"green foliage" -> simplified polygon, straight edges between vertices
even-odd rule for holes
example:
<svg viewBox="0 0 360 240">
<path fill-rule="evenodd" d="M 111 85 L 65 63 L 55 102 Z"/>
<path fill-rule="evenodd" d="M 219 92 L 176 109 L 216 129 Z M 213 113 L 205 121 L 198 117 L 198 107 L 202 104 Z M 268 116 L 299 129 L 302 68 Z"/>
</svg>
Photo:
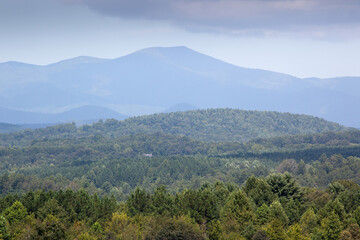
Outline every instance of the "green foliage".
<svg viewBox="0 0 360 240">
<path fill-rule="evenodd" d="M 297 224 L 291 225 L 287 233 L 288 237 L 288 240 L 310 240 L 310 238 L 303 236 L 302 230 L 299 224 L 295 223 Z"/>
<path fill-rule="evenodd" d="M 152 240 L 171 239 L 178 240 L 182 239 L 187 240 L 201 240 L 206 239 L 197 225 L 191 222 L 191 220 L 187 217 L 181 216 L 177 218 L 169 218 L 163 219 L 161 218 L 157 219 L 155 223 L 157 227 L 152 229 L 146 233 L 144 239 L 148 240 Z"/>
<path fill-rule="evenodd" d="M 8 224 L 6 220 L 3 216 L 0 216 L 0 239 L 7 240 L 11 239 L 10 238 L 8 226 Z"/>
<path fill-rule="evenodd" d="M 272 188 L 271 187 L 264 179 L 256 178 L 255 176 L 251 176 L 251 177 L 247 179 L 246 184 L 245 182 L 244 190 L 249 197 L 253 200 L 256 206 L 260 206 L 264 204 L 268 204 L 268 205 L 274 201 L 276 197 L 276 195 L 272 192 Z"/>
<path fill-rule="evenodd" d="M 243 225 L 245 224 L 253 221 L 255 216 L 252 210 L 250 202 L 248 198 L 245 193 L 241 190 L 239 190 L 230 194 L 230 195 L 224 208 L 224 214 L 226 217 L 235 219 L 239 224 Z"/>
<path fill-rule="evenodd" d="M 112 197 L 98 197 L 96 193 L 92 195 L 83 190 L 76 192 L 69 190 L 29 192 L 23 195 L 7 195 L 0 198 L 0 205 L 5 217 L 0 217 L 0 234 L 3 239 L 150 239 L 196 239 L 287 240 L 302 240 L 317 239 L 322 240 L 351 239 L 355 240 L 360 238 L 360 228 L 356 221 L 358 208 L 348 214 L 339 199 L 342 192 L 356 193 L 359 187 L 356 183 L 341 180 L 342 189 L 334 200 L 330 196 L 323 198 L 322 190 L 304 189 L 305 195 L 302 202 L 294 203 L 298 200 L 291 198 L 284 198 L 283 202 L 276 200 L 269 206 L 264 203 L 259 207 L 254 204 L 255 200 L 246 194 L 246 190 L 264 178 L 251 177 L 242 189 L 232 184 L 225 184 L 219 181 L 212 183 L 205 183 L 197 189 L 188 189 L 174 194 L 168 193 L 164 186 L 159 187 L 151 194 L 140 188 L 131 193 L 128 200 L 117 204 Z M 300 210 L 304 213 L 299 217 L 295 217 L 294 210 Z M 315 213 L 311 206 L 321 206 Z M 313 205 L 320 198 L 324 203 Z M 11 216 L 8 224 L 5 216 Z M 29 215 L 24 206 L 28 206 Z M 355 209 L 350 205 L 348 209 Z M 352 201 L 348 204 L 357 202 Z"/>
<path fill-rule="evenodd" d="M 270 221 L 270 208 L 264 202 L 264 204 L 257 208 L 256 213 L 256 220 L 259 225 L 263 225 L 268 222 Z"/>
<path fill-rule="evenodd" d="M 149 194 L 145 191 L 145 189 L 136 188 L 134 192 L 135 193 L 132 193 L 127 201 L 127 204 L 128 210 L 131 216 L 134 216 L 141 213 L 142 214 L 146 214 L 150 213 L 152 207 L 151 198 Z"/>
<path fill-rule="evenodd" d="M 303 230 L 303 234 L 304 232 L 307 236 L 308 235 L 313 232 L 315 228 L 316 228 L 318 224 L 317 225 L 317 220 L 318 220 L 315 213 L 314 213 L 313 209 L 309 208 L 301 217 L 300 221 L 300 225 Z"/>
<path fill-rule="evenodd" d="M 212 220 L 207 226 L 206 232 L 207 232 L 209 240 L 217 240 L 221 237 L 222 233 L 221 222 L 218 220 Z"/>
<path fill-rule="evenodd" d="M 359 226 L 360 224 L 360 206 L 358 206 L 354 212 L 353 214 L 356 221 Z"/>
<path fill-rule="evenodd" d="M 341 223 L 339 219 L 338 215 L 333 212 L 331 212 L 328 217 L 323 219 L 321 222 L 322 232 L 325 239 L 326 240 L 337 240 L 339 237 L 340 233 L 342 229 Z"/>
<path fill-rule="evenodd" d="M 6 209 L 5 208 L 4 214 L 5 218 L 9 221 L 10 224 L 21 221 L 25 218 L 28 213 L 27 214 L 27 210 L 20 201 L 16 201 L 12 206 Z"/>
<path fill-rule="evenodd" d="M 116 137 L 127 135 L 132 135 L 141 133 L 150 134 L 159 132 L 167 134 L 184 135 L 193 138 L 208 141 L 244 141 L 261 137 L 271 137 L 283 135 L 308 134 L 330 131 L 344 131 L 346 128 L 338 124 L 326 121 L 322 119 L 305 115 L 264 111 L 246 111 L 235 109 L 208 109 L 203 110 L 157 114 L 152 115 L 129 118 L 123 121 L 119 121 L 112 119 L 104 121 L 100 121 L 90 126 L 86 125 L 80 128 L 76 128 L 75 124 L 66 124 L 49 127 L 32 131 L 28 130 L 7 135 L 0 136 L 0 145 L 7 146 L 12 142 L 16 142 L 22 144 L 27 144 L 35 139 L 50 138 L 71 138 L 79 135 L 84 136 L 95 135 L 100 133 L 107 136 Z"/>
<path fill-rule="evenodd" d="M 280 220 L 276 219 L 274 219 L 267 225 L 266 229 L 266 233 L 270 238 L 270 240 L 286 240 L 287 236 L 283 226 L 283 224 Z"/>
<path fill-rule="evenodd" d="M 60 240 L 65 238 L 65 227 L 58 218 L 55 217 L 51 215 L 48 215 L 45 219 L 43 223 L 40 227 L 39 231 L 39 235 L 45 240 Z"/>
<path fill-rule="evenodd" d="M 291 199 L 301 201 L 303 200 L 303 194 L 302 190 L 295 180 L 291 175 L 286 173 L 287 174 L 272 174 L 266 178 L 267 183 L 269 184 L 272 192 L 277 195 L 280 200 L 284 200 L 286 201 Z"/>
<path fill-rule="evenodd" d="M 173 199 L 170 194 L 166 191 L 166 187 L 164 186 L 159 186 L 155 190 L 151 200 L 154 210 L 157 214 L 169 214 L 173 212 L 174 210 L 174 204 Z"/>
<path fill-rule="evenodd" d="M 72 124 L 60 125 L 44 129 L 0 135 L 0 182 L 0 207 L 5 220 L 0 219 L 0 234 L 11 239 L 117 239 L 309 239 L 331 239 L 351 237 L 356 239 L 360 220 L 360 131 L 330 132 L 307 135 L 283 136 L 278 135 L 342 130 L 343 128 L 315 118 L 299 115 L 225 109 L 210 110 L 184 113 L 162 114 L 133 118 L 125 121 L 110 120 L 79 128 Z M 259 136 L 264 137 L 279 136 L 269 139 L 252 139 Z M 239 142 L 220 142 L 234 139 Z"/>
<path fill-rule="evenodd" d="M 270 219 L 273 220 L 277 220 L 284 226 L 286 226 L 289 222 L 288 216 L 286 214 L 284 209 L 279 201 L 274 201 L 270 206 L 269 211 L 270 215 Z"/>
</svg>

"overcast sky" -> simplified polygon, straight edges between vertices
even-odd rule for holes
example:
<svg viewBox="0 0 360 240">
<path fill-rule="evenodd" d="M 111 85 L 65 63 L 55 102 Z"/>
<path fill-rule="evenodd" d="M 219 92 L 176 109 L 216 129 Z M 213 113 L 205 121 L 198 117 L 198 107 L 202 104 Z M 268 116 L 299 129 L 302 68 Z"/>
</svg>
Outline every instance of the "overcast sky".
<svg viewBox="0 0 360 240">
<path fill-rule="evenodd" d="M 311 77 L 360 76 L 360 0 L 354 0 L 0 0 L 0 62 L 17 61 L 38 64 L 46 64 L 81 55 L 108 58 L 115 58 L 143 48 L 157 46 L 186 46 L 195 50 L 239 66 L 264 69 L 291 74 L 300 77 Z"/>
</svg>

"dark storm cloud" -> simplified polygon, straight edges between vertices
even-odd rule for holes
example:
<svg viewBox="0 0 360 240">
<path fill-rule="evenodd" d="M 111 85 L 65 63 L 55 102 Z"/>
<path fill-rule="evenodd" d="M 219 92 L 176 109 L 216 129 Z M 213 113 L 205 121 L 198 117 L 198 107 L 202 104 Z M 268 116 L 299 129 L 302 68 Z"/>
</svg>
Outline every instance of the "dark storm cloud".
<svg viewBox="0 0 360 240">
<path fill-rule="evenodd" d="M 321 27 L 349 25 L 360 23 L 360 0 L 61 0 L 68 2 L 74 2 L 87 5 L 90 8 L 102 14 L 131 19 L 165 20 L 184 27 L 190 30 L 215 31 L 242 31 L 246 30 L 250 31 L 277 30 L 307 30 Z"/>
</svg>

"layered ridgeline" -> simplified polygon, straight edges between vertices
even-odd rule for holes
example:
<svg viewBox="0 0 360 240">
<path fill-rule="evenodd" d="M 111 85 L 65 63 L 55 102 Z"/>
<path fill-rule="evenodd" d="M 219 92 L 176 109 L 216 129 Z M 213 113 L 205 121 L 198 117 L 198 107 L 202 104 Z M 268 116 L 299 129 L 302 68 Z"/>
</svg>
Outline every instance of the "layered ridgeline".
<svg viewBox="0 0 360 240">
<path fill-rule="evenodd" d="M 100 59 L 88 57 L 79 57 L 44 66 L 33 65 L 14 62 L 0 63 L 0 106 L 10 109 L 21 109 L 34 110 L 39 109 L 52 111 L 62 109 L 69 109 L 73 106 L 93 105 L 107 107 L 118 110 L 122 114 L 130 116 L 161 112 L 179 103 L 187 103 L 202 109 L 225 107 L 245 109 L 270 110 L 314 115 L 352 127 L 360 127 L 360 108 L 353 107 L 355 103 L 360 103 L 360 77 L 345 77 L 326 79 L 318 79 L 314 78 L 302 79 L 285 74 L 257 69 L 244 68 L 227 63 L 184 47 L 171 47 L 169 48 L 150 48 L 141 50 L 125 56 L 114 59 Z"/>
<path fill-rule="evenodd" d="M 78 124 L 87 124 L 95 122 L 101 119 L 105 119 L 112 118 L 120 120 L 127 118 L 126 116 L 114 111 L 104 107 L 94 106 L 87 105 L 71 109 L 72 110 L 63 111 L 59 113 L 44 113 L 34 112 L 19 110 L 13 110 L 5 108 L 0 107 L 0 122 L 6 123 L 10 123 L 23 126 L 23 128 L 34 128 L 45 127 L 50 125 L 54 125 L 62 123 L 75 122 Z"/>
<path fill-rule="evenodd" d="M 58 125 L 53 127 L 9 134 L 0 135 L 0 144 L 5 146 L 27 144 L 33 140 L 45 138 L 68 138 L 81 137 L 93 135 L 103 135 L 109 137 L 117 137 L 128 135 L 143 133 L 147 134 L 160 133 L 178 135 L 183 135 L 195 139 L 212 142 L 225 141 L 237 141 L 242 142 L 257 138 L 265 138 L 286 135 L 306 134 L 330 131 L 343 131 L 347 129 L 341 125 L 312 116 L 277 112 L 263 111 L 247 111 L 235 109 L 209 109 L 203 110 L 155 114 L 130 118 L 120 121 L 112 119 L 104 121 L 100 121 L 91 125 L 86 125 L 78 128 L 73 124 Z"/>
</svg>

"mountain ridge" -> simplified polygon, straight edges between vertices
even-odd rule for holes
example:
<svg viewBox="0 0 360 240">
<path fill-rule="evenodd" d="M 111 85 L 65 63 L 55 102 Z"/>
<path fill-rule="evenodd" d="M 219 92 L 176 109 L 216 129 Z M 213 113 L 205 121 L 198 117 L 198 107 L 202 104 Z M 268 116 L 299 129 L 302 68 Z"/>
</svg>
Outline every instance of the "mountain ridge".
<svg viewBox="0 0 360 240">
<path fill-rule="evenodd" d="M 226 107 L 253 110 L 264 110 L 296 113 L 313 115 L 353 127 L 360 127 L 360 109 L 352 107 L 353 103 L 360 102 L 360 93 L 355 90 L 360 88 L 360 77 L 324 79 L 309 78 L 303 79 L 289 75 L 265 70 L 253 69 L 239 67 L 184 47 L 143 49 L 115 59 L 107 59 L 89 58 L 95 60 L 87 62 L 87 57 L 74 58 L 76 63 L 71 63 L 71 58 L 66 64 L 66 68 L 59 65 L 16 67 L 9 69 L 0 64 L 0 99 L 3 106 L 8 108 L 27 109 L 42 108 L 63 109 L 71 105 L 80 105 L 115 106 L 130 106 L 123 108 L 123 114 L 128 115 L 132 112 L 137 112 L 141 115 L 141 109 L 153 109 L 154 114 L 159 108 L 166 109 L 184 101 L 201 109 L 210 108 L 222 108 Z M 85 58 L 85 63 L 80 59 Z M 138 106 L 137 111 L 134 106 Z"/>
<path fill-rule="evenodd" d="M 9 109 L 0 107 L 0 122 L 7 123 L 14 123 L 22 125 L 25 124 L 45 124 L 73 122 L 90 121 L 88 120 L 97 121 L 100 119 L 114 118 L 118 120 L 128 118 L 126 116 L 104 107 L 86 105 L 68 110 L 60 113 L 44 113 L 25 111 Z"/>
</svg>

